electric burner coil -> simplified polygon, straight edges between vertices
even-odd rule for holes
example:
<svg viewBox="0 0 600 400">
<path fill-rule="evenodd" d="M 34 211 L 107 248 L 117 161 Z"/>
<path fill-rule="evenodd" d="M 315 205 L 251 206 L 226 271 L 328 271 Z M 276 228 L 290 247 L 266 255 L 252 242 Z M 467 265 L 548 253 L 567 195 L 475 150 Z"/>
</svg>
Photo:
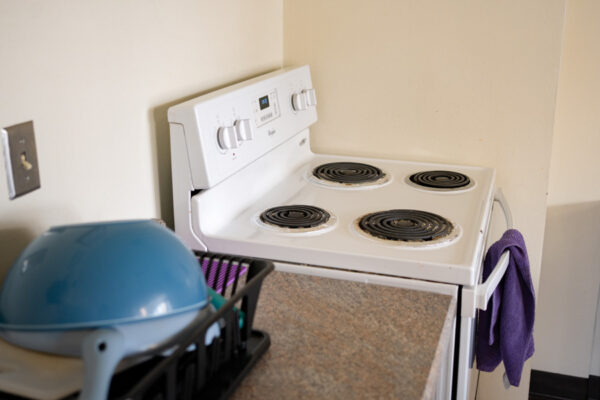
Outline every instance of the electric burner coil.
<svg viewBox="0 0 600 400">
<path fill-rule="evenodd" d="M 410 176 L 410 181 L 417 185 L 430 188 L 443 189 L 457 189 L 465 187 L 471 183 L 470 178 L 464 174 L 453 171 L 443 170 L 433 170 L 431 171 L 424 171 L 416 173 Z"/>
<path fill-rule="evenodd" d="M 317 167 L 313 170 L 313 176 L 321 180 L 343 184 L 355 185 L 357 184 L 374 183 L 386 177 L 386 174 L 380 169 L 374 166 L 362 163 L 350 162 L 334 162 L 321 165 Z"/>
<path fill-rule="evenodd" d="M 364 232 L 372 236 L 382 239 L 387 240 L 407 242 L 428 242 L 444 238 L 451 234 L 454 229 L 454 225 L 446 219 L 436 214 L 424 211 L 408 209 L 394 209 L 385 211 L 376 212 L 365 215 L 358 222 L 359 228 Z"/>
<path fill-rule="evenodd" d="M 331 214 L 322 208 L 308 205 L 287 205 L 274 207 L 267 210 L 260 214 L 260 219 L 263 223 L 283 228 L 298 229 L 314 228 L 325 224 L 331 219 Z"/>
</svg>

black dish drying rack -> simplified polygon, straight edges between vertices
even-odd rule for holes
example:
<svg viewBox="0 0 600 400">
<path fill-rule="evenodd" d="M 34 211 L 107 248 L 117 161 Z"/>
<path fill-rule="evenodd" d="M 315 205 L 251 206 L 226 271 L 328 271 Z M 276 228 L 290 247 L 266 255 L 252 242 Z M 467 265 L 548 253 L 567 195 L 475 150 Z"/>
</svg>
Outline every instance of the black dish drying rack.
<svg viewBox="0 0 600 400">
<path fill-rule="evenodd" d="M 252 329 L 253 321 L 259 295 L 263 280 L 274 268 L 272 263 L 266 261 L 232 256 L 197 252 L 197 256 L 201 266 L 205 266 L 204 270 L 208 285 L 227 299 L 226 303 L 210 318 L 203 320 L 182 342 L 174 353 L 167 358 L 157 357 L 115 376 L 111 385 L 110 398 L 138 400 L 154 400 L 223 399 L 229 397 L 239 385 L 243 379 L 270 345 L 270 339 L 267 333 Z M 214 340 L 211 345 L 205 347 L 204 338 L 209 327 L 216 321 L 223 322 L 220 337 Z M 239 309 L 244 313 L 243 325 L 239 323 L 240 319 Z M 137 382 L 133 387 L 129 387 L 132 382 Z"/>
<path fill-rule="evenodd" d="M 208 286 L 226 298 L 226 302 L 211 317 L 201 321 L 178 343 L 175 351 L 168 356 L 158 355 L 114 375 L 110 387 L 109 398 L 121 400 L 178 400 L 201 399 L 225 399 L 231 395 L 270 345 L 270 339 L 268 333 L 252 329 L 253 322 L 260 290 L 264 279 L 274 268 L 271 262 L 256 259 L 218 254 L 195 252 L 204 271 Z M 212 345 L 206 346 L 204 340 L 208 328 L 215 322 L 219 322 L 221 329 L 220 336 L 212 341 Z M 2 398 L 17 400 L 24 398 L 2 394 Z M 78 392 L 63 399 L 68 400 L 78 399 Z"/>
</svg>

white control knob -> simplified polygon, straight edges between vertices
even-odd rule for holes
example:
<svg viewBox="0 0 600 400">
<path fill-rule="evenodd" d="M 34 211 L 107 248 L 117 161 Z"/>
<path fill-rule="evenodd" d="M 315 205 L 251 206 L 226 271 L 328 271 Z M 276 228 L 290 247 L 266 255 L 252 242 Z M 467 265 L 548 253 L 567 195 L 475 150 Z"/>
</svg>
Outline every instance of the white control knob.
<svg viewBox="0 0 600 400">
<path fill-rule="evenodd" d="M 222 127 L 218 129 L 217 135 L 218 143 L 221 149 L 225 150 L 229 149 L 233 149 L 238 147 L 238 142 L 236 137 L 236 133 L 234 127 L 230 126 L 231 127 Z"/>
<path fill-rule="evenodd" d="M 301 92 L 302 93 L 294 93 L 292 96 L 292 106 L 295 111 L 299 111 L 304 110 L 308 107 L 307 100 L 305 94 Z"/>
<path fill-rule="evenodd" d="M 250 119 L 242 119 L 235 121 L 234 126 L 236 133 L 238 141 L 248 141 L 253 139 L 253 134 L 250 123 Z"/>
<path fill-rule="evenodd" d="M 307 104 L 309 106 L 316 106 L 317 103 L 316 94 L 315 90 L 311 88 L 312 89 L 307 89 L 302 91 L 303 94 L 305 95 Z"/>
</svg>

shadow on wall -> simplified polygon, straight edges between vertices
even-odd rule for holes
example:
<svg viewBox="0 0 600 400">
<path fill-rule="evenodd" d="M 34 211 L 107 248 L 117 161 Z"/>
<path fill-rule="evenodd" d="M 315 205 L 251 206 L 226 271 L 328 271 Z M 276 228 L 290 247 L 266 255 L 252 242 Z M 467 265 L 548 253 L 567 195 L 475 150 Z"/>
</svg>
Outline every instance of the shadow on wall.
<svg viewBox="0 0 600 400">
<path fill-rule="evenodd" d="M 158 181 L 160 212 L 161 219 L 165 221 L 170 228 L 174 228 L 173 205 L 172 198 L 171 162 L 168 112 L 168 108 L 175 105 L 194 98 L 252 78 L 261 75 L 274 71 L 276 69 L 269 69 L 237 80 L 180 98 L 158 106 L 150 110 L 149 116 L 152 133 L 154 137 L 153 145 L 154 147 L 153 152 L 157 160 L 158 176 Z"/>
<path fill-rule="evenodd" d="M 598 295 L 600 288 L 600 201 L 593 202 L 552 206 L 548 207 L 547 211 L 542 264 L 536 320 L 536 354 L 534 362 L 534 369 L 582 377 L 588 377 Z"/>
<path fill-rule="evenodd" d="M 0 283 L 3 282 L 5 276 L 12 264 L 23 250 L 36 236 L 31 230 L 24 228 L 0 228 Z"/>
</svg>

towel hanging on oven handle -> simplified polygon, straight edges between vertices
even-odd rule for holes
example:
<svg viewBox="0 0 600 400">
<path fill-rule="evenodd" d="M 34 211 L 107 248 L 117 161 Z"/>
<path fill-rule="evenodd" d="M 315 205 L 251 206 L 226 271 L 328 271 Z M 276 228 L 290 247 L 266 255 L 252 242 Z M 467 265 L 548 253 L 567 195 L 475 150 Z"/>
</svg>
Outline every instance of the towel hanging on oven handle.
<svg viewBox="0 0 600 400">
<path fill-rule="evenodd" d="M 485 282 L 476 287 L 476 289 L 464 289 L 463 294 L 464 301 L 461 315 L 466 316 L 475 317 L 475 309 L 486 310 L 489 300 L 505 273 L 509 263 L 510 252 L 507 249 L 501 256 L 498 262 L 491 273 L 488 277 Z M 509 206 L 500 187 L 495 191 L 494 201 L 498 203 L 501 207 L 505 217 L 507 229 L 513 229 L 512 213 Z M 472 298 L 473 303 L 469 304 Z"/>
</svg>

